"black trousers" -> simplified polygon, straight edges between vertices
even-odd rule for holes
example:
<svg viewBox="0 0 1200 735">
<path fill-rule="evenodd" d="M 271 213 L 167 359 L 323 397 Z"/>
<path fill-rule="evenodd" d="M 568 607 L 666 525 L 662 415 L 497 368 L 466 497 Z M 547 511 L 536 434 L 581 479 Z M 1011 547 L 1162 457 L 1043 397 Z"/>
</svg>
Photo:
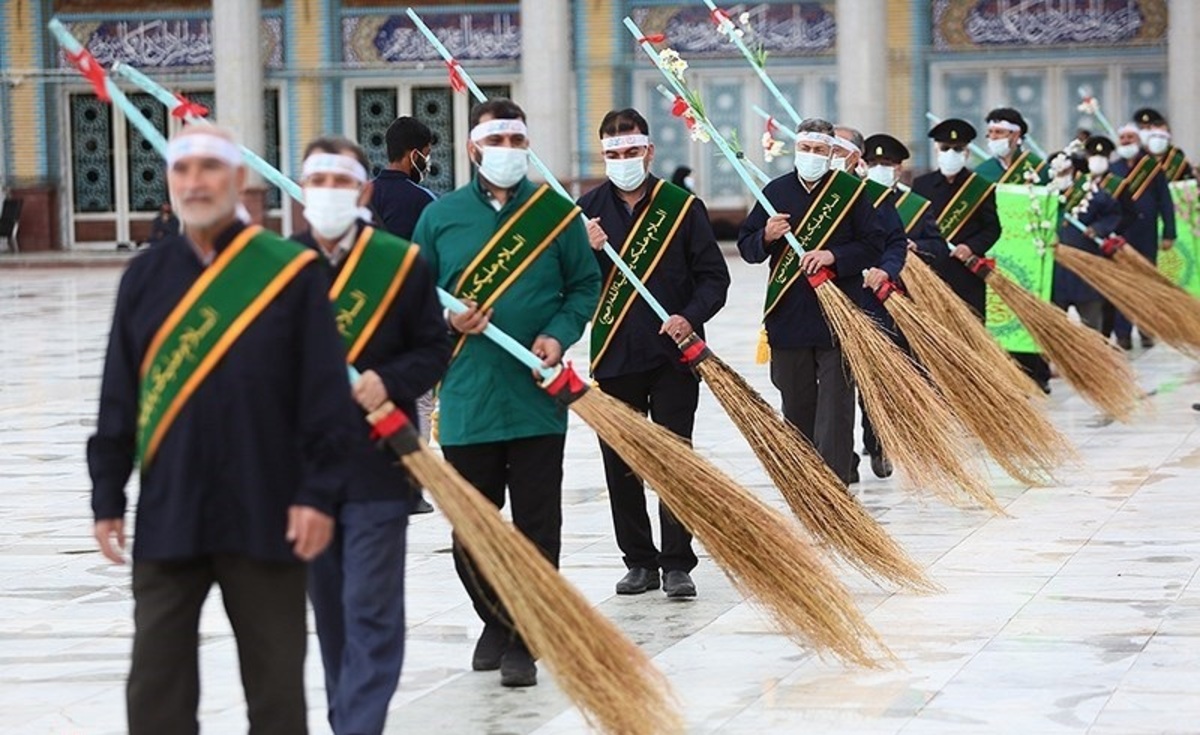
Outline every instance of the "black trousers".
<svg viewBox="0 0 1200 735">
<path fill-rule="evenodd" d="M 307 713 L 304 690 L 304 661 L 306 648 L 305 565 L 298 562 L 265 562 L 234 555 L 217 555 L 184 561 L 134 561 L 132 577 L 135 629 L 131 669 L 126 692 L 130 735 L 199 732 L 197 709 L 199 701 L 198 628 L 201 609 L 214 582 L 220 586 L 226 612 L 234 631 L 252 735 L 307 733 Z"/>
<path fill-rule="evenodd" d="M 855 408 L 853 384 L 839 347 L 826 348 L 772 349 L 770 368 L 772 382 L 781 393 L 784 416 L 800 430 L 813 444 L 826 463 L 845 484 L 849 484 L 853 459 L 853 431 Z"/>
<path fill-rule="evenodd" d="M 1046 386 L 1050 378 L 1050 371 L 1048 362 L 1038 353 L 1022 353 L 1010 352 L 1009 355 L 1014 359 L 1024 372 L 1040 386 Z"/>
<path fill-rule="evenodd" d="M 507 487 L 512 506 L 511 512 L 514 525 L 541 550 L 554 566 L 558 566 L 561 544 L 563 461 L 566 435 L 544 435 L 507 441 L 443 447 L 444 457 L 462 476 L 499 508 L 504 508 Z M 487 624 L 514 628 L 511 619 L 495 592 L 482 576 L 458 539 L 454 538 L 453 547 L 456 570 L 480 618 Z"/>
<path fill-rule="evenodd" d="M 662 552 L 655 546 L 647 510 L 644 483 L 609 446 L 600 442 L 616 539 L 627 568 L 635 568 L 691 571 L 698 563 L 691 544 L 692 536 L 660 500 L 658 509 L 662 534 Z M 667 365 L 658 369 L 599 380 L 599 387 L 605 393 L 619 399 L 644 415 L 648 413 L 653 421 L 690 442 L 699 398 L 699 384 L 696 377 Z"/>
</svg>

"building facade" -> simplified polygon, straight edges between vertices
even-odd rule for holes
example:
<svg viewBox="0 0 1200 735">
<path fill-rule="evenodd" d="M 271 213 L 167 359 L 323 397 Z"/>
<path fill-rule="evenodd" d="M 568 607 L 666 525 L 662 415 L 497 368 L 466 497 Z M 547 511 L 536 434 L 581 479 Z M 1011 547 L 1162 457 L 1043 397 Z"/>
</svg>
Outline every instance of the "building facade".
<svg viewBox="0 0 1200 735">
<path fill-rule="evenodd" d="M 631 105 L 646 111 L 657 146 L 657 171 L 666 176 L 679 164 L 693 167 L 699 192 L 716 211 L 742 212 L 750 202 L 740 180 L 712 145 L 694 141 L 657 86 L 662 81 L 620 21 L 628 14 L 690 62 L 686 76 L 720 129 L 737 134 L 749 157 L 774 176 L 790 169 L 790 156 L 765 162 L 759 142 L 766 125 L 756 106 L 787 126 L 792 121 L 717 25 L 701 0 L 521 0 L 517 2 L 342 0 L 5 0 L 0 27 L 0 124 L 4 130 L 0 172 L 6 190 L 24 200 L 20 239 L 25 249 L 108 247 L 141 239 L 166 195 L 163 162 L 117 109 L 99 100 L 45 31 L 46 21 L 57 16 L 103 65 L 128 63 L 221 116 L 238 103 L 238 119 L 269 162 L 295 177 L 304 141 L 321 133 L 342 133 L 362 142 L 377 167 L 384 164 L 383 132 L 396 115 L 415 114 L 437 132 L 430 187 L 444 192 L 470 178 L 465 146 L 470 98 L 454 90 L 445 65 L 404 13 L 412 5 L 489 95 L 511 95 L 529 111 L 532 141 L 541 158 L 566 182 L 595 181 L 602 175 L 596 128 L 606 110 Z M 1177 141 L 1187 150 L 1200 144 L 1200 127 L 1191 108 L 1200 89 L 1200 3 L 1188 0 L 766 0 L 725 6 L 751 47 L 766 54 L 765 69 L 800 114 L 844 121 L 870 133 L 885 130 L 910 143 L 918 167 L 929 165 L 926 112 L 978 122 L 991 106 L 1010 105 L 1022 109 L 1044 149 L 1058 149 L 1081 127 L 1097 129 L 1097 122 L 1077 111 L 1081 93 L 1094 95 L 1118 126 L 1136 107 L 1155 106 L 1171 118 Z M 220 64 L 218 29 L 258 52 L 262 81 L 234 92 L 247 68 Z M 287 232 L 297 219 L 285 195 L 267 186 L 257 201 L 267 222 Z M 138 107 L 166 134 L 182 124 L 149 96 L 127 88 Z M 257 23 L 244 20 L 248 4 Z"/>
</svg>

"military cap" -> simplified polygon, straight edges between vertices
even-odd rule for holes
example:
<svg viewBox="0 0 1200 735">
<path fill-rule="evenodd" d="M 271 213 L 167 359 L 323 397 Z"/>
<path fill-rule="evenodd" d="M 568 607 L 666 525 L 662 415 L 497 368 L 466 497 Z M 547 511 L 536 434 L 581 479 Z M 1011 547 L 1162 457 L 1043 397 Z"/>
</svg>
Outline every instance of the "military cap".
<svg viewBox="0 0 1200 735">
<path fill-rule="evenodd" d="M 952 118 L 941 121 L 929 131 L 928 136 L 938 143 L 947 143 L 952 145 L 967 144 L 976 138 L 978 132 L 971 124 L 962 119 Z"/>
<path fill-rule="evenodd" d="M 910 156 L 910 152 L 901 141 L 887 134 L 875 134 L 868 137 L 864 142 L 863 159 L 868 162 L 882 158 L 899 162 L 907 160 Z"/>
<path fill-rule="evenodd" d="M 1135 111 L 1133 118 L 1138 125 L 1165 125 L 1167 121 L 1163 115 L 1158 111 L 1152 108 L 1146 107 Z"/>
<path fill-rule="evenodd" d="M 1096 135 L 1092 135 L 1085 141 L 1084 148 L 1089 156 L 1095 156 L 1097 155 L 1107 157 L 1111 156 L 1115 149 L 1115 145 L 1112 140 L 1104 136 Z"/>
</svg>

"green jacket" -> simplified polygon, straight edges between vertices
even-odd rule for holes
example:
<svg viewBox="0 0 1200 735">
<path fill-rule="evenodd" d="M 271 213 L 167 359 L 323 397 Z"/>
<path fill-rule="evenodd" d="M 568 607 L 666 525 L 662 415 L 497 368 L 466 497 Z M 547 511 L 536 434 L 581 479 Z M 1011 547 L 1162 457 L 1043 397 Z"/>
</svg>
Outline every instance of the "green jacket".
<svg viewBox="0 0 1200 735">
<path fill-rule="evenodd" d="M 534 380 L 529 369 L 482 335 L 471 335 L 445 375 L 439 394 L 439 442 L 448 447 L 566 433 L 567 413 Z M 554 337 L 565 350 L 580 339 L 600 295 L 600 275 L 583 223 L 576 218 L 519 277 L 496 302 L 491 323 L 529 347 L 540 334 Z M 440 288 L 452 293 L 464 270 L 505 221 L 537 190 L 537 185 L 524 178 L 498 213 L 477 179 L 437 200 L 424 209 L 412 236 L 432 270 Z"/>
<path fill-rule="evenodd" d="M 986 180 L 995 183 L 1001 179 L 1008 169 L 1000 158 L 992 157 L 983 162 L 975 168 L 975 173 Z M 1036 184 L 1047 184 L 1050 180 L 1049 166 L 1043 166 L 1037 177 Z M 1018 148 L 1014 154 L 1014 158 L 1022 153 L 1022 149 Z M 1015 183 L 1026 183 L 1023 181 Z"/>
</svg>

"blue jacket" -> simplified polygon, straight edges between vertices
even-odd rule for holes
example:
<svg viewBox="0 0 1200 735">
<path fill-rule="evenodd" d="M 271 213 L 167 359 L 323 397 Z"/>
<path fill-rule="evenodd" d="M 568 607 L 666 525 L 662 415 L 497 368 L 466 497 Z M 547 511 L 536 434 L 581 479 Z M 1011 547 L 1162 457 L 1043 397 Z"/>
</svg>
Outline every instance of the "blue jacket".
<svg viewBox="0 0 1200 735">
<path fill-rule="evenodd" d="M 421 186 L 408 175 L 401 171 L 390 169 L 383 169 L 373 182 L 373 191 L 369 206 L 385 230 L 406 240 L 411 240 L 417 222 L 424 209 L 437 198 L 433 192 Z"/>
<path fill-rule="evenodd" d="M 1099 237 L 1104 238 L 1113 233 L 1122 219 L 1122 205 L 1102 188 L 1091 194 L 1086 210 L 1076 215 L 1080 221 L 1094 230 Z M 1080 277 L 1056 262 L 1054 267 L 1053 302 L 1064 307 L 1073 304 L 1103 300 L 1101 294 Z M 1074 226 L 1064 221 L 1058 229 L 1059 240 L 1063 245 L 1076 248 L 1097 255 L 1101 252 L 1099 246 L 1090 238 Z"/>
<path fill-rule="evenodd" d="M 1162 237 L 1174 240 L 1176 236 L 1175 209 L 1166 177 L 1160 172 L 1156 173 L 1143 195 L 1132 203 L 1138 216 L 1120 234 L 1140 253 L 1153 262 L 1157 262 L 1159 243 L 1158 221 L 1162 220 Z M 1116 176 L 1126 177 L 1146 154 L 1142 153 L 1132 160 L 1118 160 L 1112 164 L 1111 170 Z"/>
</svg>

